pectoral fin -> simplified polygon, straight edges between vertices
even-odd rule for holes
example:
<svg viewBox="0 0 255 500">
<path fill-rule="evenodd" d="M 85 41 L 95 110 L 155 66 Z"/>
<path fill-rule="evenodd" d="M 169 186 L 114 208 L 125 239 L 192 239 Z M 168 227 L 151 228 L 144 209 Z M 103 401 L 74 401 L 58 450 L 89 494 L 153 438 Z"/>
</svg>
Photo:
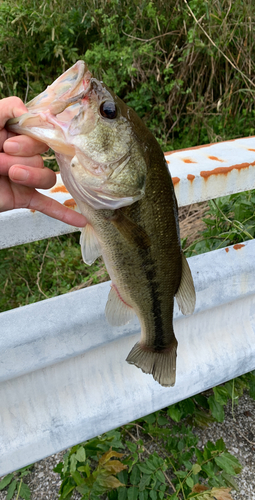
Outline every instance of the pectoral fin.
<svg viewBox="0 0 255 500">
<path fill-rule="evenodd" d="M 83 259 L 86 264 L 91 265 L 101 254 L 101 250 L 99 241 L 93 228 L 88 222 L 84 228 L 83 228 L 81 232 L 80 241 L 82 256 Z"/>
<path fill-rule="evenodd" d="M 112 284 L 105 310 L 106 317 L 109 323 L 113 326 L 120 326 L 125 324 L 129 322 L 133 317 L 135 313 L 132 307 L 127 304 L 121 297 L 115 285 Z"/>
<path fill-rule="evenodd" d="M 178 304 L 179 308 L 184 315 L 191 314 L 193 313 L 195 307 L 196 297 L 194 285 L 192 276 L 187 260 L 182 252 L 182 272 L 181 281 L 177 292 L 175 296 Z"/>
</svg>

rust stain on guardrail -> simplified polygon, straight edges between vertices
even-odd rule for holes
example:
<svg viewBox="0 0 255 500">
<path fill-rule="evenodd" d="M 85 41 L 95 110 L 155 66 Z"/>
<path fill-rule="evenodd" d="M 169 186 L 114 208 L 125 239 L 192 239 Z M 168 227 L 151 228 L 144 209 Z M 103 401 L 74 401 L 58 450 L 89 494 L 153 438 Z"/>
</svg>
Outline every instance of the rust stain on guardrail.
<svg viewBox="0 0 255 500">
<path fill-rule="evenodd" d="M 70 208 L 74 208 L 73 209 L 76 207 L 76 203 L 74 199 L 72 198 L 67 200 L 63 203 L 63 204 L 68 207 Z"/>
<path fill-rule="evenodd" d="M 251 163 L 246 162 L 241 164 L 238 164 L 227 167 L 219 167 L 212 170 L 204 171 L 200 171 L 200 176 L 204 178 L 205 180 L 211 176 L 214 175 L 222 175 L 227 176 L 229 172 L 233 170 L 237 170 L 239 171 L 243 169 L 249 168 L 251 166 L 255 166 L 255 161 Z"/>
<path fill-rule="evenodd" d="M 189 158 L 181 158 L 181 159 L 184 163 L 195 164 L 198 162 Z"/>
<path fill-rule="evenodd" d="M 242 248 L 242 247 L 246 247 L 245 246 L 244 244 L 236 244 L 232 247 L 236 250 L 238 250 Z"/>
<path fill-rule="evenodd" d="M 50 191 L 52 193 L 60 192 L 67 193 L 68 193 L 68 191 L 64 185 L 63 184 L 61 185 L 57 185 L 57 186 L 52 188 Z"/>
<path fill-rule="evenodd" d="M 174 186 L 180 182 L 180 178 L 178 177 L 173 177 L 172 180 Z"/>
<path fill-rule="evenodd" d="M 195 175 L 191 174 L 189 174 L 188 173 L 187 178 L 191 183 L 195 178 Z"/>
<path fill-rule="evenodd" d="M 213 156 L 209 156 L 207 157 L 211 160 L 222 162 L 224 162 L 226 161 L 218 158 L 219 157 Z"/>
</svg>

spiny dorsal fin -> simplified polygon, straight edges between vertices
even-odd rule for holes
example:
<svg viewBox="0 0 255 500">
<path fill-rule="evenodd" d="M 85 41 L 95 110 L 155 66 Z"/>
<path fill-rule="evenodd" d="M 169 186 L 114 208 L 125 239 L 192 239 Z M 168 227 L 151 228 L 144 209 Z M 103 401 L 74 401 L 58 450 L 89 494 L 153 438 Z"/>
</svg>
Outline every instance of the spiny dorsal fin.
<svg viewBox="0 0 255 500">
<path fill-rule="evenodd" d="M 132 307 L 127 304 L 121 297 L 116 287 L 112 283 L 105 310 L 106 317 L 109 323 L 113 326 L 120 326 L 125 324 L 129 322 L 133 317 L 135 313 Z"/>
<path fill-rule="evenodd" d="M 91 224 L 87 223 L 85 227 L 81 229 L 80 241 L 82 256 L 83 259 L 86 264 L 91 265 L 101 254 L 101 250 L 100 245 L 95 232 Z"/>
<path fill-rule="evenodd" d="M 194 285 L 192 275 L 187 261 L 182 251 L 182 272 L 181 281 L 177 292 L 175 296 L 179 307 L 182 313 L 186 315 L 188 314 L 192 314 L 194 311 L 196 301 L 196 297 Z"/>
</svg>

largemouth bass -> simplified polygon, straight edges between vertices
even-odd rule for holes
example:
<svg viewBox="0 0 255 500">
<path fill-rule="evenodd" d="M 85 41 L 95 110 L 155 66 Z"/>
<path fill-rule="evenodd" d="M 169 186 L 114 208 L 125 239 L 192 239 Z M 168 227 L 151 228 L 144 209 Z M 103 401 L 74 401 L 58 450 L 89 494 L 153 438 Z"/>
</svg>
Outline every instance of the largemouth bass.
<svg viewBox="0 0 255 500">
<path fill-rule="evenodd" d="M 14 132 L 28 135 L 47 144 L 55 151 L 64 184 L 75 200 L 81 212 L 89 221 L 81 233 L 81 248 L 84 261 L 89 265 L 101 254 L 112 281 L 111 289 L 106 306 L 106 317 L 111 325 L 125 324 L 136 314 L 141 324 L 141 338 L 128 355 L 127 360 L 149 374 L 163 386 L 173 386 L 176 378 L 176 361 L 177 343 L 173 328 L 174 295 L 182 312 L 187 315 L 193 312 L 195 304 L 195 292 L 190 270 L 181 248 L 178 223 L 178 210 L 172 180 L 162 151 L 157 141 L 134 111 L 101 82 L 93 78 L 83 61 L 79 61 L 62 75 L 42 93 L 27 104 L 28 112 L 8 122 L 8 129 Z"/>
</svg>

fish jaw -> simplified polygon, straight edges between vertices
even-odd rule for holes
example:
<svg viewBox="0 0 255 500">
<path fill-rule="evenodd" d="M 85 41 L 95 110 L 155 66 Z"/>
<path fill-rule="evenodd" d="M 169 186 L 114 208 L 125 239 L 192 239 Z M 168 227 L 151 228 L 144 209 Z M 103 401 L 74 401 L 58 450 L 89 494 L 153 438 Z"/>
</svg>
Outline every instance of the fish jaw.
<svg viewBox="0 0 255 500">
<path fill-rule="evenodd" d="M 74 146 L 69 143 L 67 135 L 69 124 L 79 111 L 80 105 L 80 99 L 76 98 L 82 96 L 87 92 L 90 84 L 91 75 L 83 61 L 78 61 L 75 65 L 70 68 L 42 92 L 26 105 L 28 112 L 16 118 L 9 120 L 7 124 L 8 129 L 13 132 L 27 135 L 39 141 L 44 142 L 56 152 L 60 152 L 69 156 L 74 156 L 75 152 Z"/>
<path fill-rule="evenodd" d="M 66 103 L 75 96 L 80 94 L 89 87 L 91 75 L 84 61 L 77 61 L 76 63 L 59 77 L 49 86 L 46 89 L 27 104 L 27 108 L 31 111 L 44 111 L 50 108 L 51 112 L 55 115 L 60 113 L 66 109 Z"/>
<path fill-rule="evenodd" d="M 46 144 L 54 150 L 63 161 L 58 162 L 63 175 L 62 163 L 66 167 L 63 177 L 66 181 L 66 186 L 74 198 L 87 203 L 94 209 L 109 209 L 113 210 L 131 204 L 140 199 L 144 195 L 145 185 L 146 163 L 133 138 L 132 128 L 127 118 L 121 115 L 120 107 L 115 121 L 101 115 L 100 108 L 101 104 L 107 102 L 114 105 L 120 100 L 100 82 L 93 78 L 83 61 L 79 61 L 68 70 L 43 92 L 27 104 L 28 112 L 17 118 L 9 120 L 7 124 L 8 129 L 13 132 L 27 135 Z"/>
</svg>

